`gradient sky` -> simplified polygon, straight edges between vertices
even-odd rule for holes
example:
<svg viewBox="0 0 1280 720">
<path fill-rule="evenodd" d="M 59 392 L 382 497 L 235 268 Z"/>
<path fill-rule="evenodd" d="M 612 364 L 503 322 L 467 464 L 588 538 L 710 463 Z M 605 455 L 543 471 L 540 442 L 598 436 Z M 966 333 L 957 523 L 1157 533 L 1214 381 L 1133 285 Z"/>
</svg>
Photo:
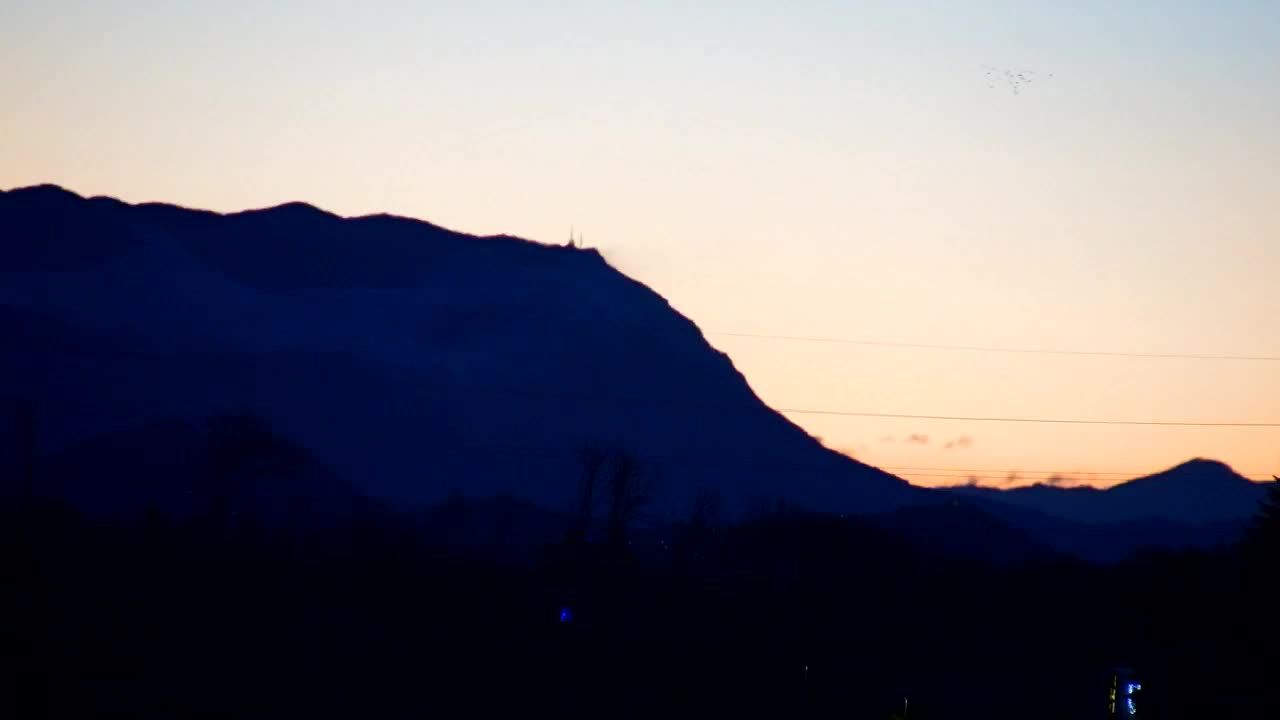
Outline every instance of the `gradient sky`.
<svg viewBox="0 0 1280 720">
<path fill-rule="evenodd" d="M 301 199 L 342 214 L 392 211 L 475 233 L 505 232 L 560 243 L 574 225 L 619 268 L 655 288 L 705 330 L 905 342 L 1131 352 L 1280 356 L 1280 2 L 1261 2 L 711 2 L 229 2 L 0 0 L 0 188 L 52 181 L 82 193 L 234 211 Z M 712 337 L 774 407 L 940 415 L 1231 422 L 1280 422 L 1280 363 L 1006 354 Z M 827 444 L 886 467 L 984 469 L 988 472 L 900 472 L 922 484 L 954 482 L 973 473 L 997 485 L 1012 471 L 1064 471 L 1098 485 L 1206 455 L 1259 479 L 1280 471 L 1280 429 L 1042 425 L 794 415 Z M 1035 72 L 1017 93 L 985 67 Z"/>
</svg>

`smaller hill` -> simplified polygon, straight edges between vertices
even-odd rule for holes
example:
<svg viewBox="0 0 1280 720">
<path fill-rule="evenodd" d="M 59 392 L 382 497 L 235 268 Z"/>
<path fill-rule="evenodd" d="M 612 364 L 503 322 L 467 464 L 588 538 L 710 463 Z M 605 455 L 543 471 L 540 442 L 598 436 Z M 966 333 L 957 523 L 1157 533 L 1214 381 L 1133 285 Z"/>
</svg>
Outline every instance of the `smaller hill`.
<svg viewBox="0 0 1280 720">
<path fill-rule="evenodd" d="M 1253 515 L 1266 492 L 1266 484 L 1252 482 L 1221 462 L 1197 458 L 1161 472 L 1138 478 L 1104 489 L 1081 487 L 1064 488 L 1041 484 L 1004 490 L 978 486 L 958 486 L 947 489 L 960 496 L 988 499 L 1072 521 L 1091 524 L 1122 523 L 1155 520 L 1198 527 L 1245 520 Z"/>
<path fill-rule="evenodd" d="M 154 422 L 133 430 L 104 432 L 39 459 L 35 488 L 37 499 L 62 503 L 101 522 L 133 524 L 154 511 L 169 520 L 208 518 L 220 512 L 228 523 L 252 522 L 268 526 L 322 526 L 346 519 L 362 505 L 354 491 L 305 451 L 255 417 L 230 415 L 209 418 L 202 423 L 173 419 Z"/>
</svg>

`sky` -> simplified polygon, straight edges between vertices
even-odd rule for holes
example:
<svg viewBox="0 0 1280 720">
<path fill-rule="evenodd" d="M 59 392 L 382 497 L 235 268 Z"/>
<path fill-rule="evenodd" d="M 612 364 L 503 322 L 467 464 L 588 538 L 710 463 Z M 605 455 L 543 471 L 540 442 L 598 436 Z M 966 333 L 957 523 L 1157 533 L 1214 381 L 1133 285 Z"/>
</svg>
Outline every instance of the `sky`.
<svg viewBox="0 0 1280 720">
<path fill-rule="evenodd" d="M 990 352 L 739 337 L 733 333 L 915 344 L 1130 353 L 1280 356 L 1280 2 L 802 2 L 442 2 L 0 0 L 0 189 L 49 182 L 83 193 L 231 211 L 302 200 L 344 215 L 390 211 L 469 232 L 564 242 L 572 226 L 621 270 L 651 286 L 698 324 L 773 407 L 912 415 L 1194 422 L 1280 422 L 1280 362 Z M 1220 459 L 1257 480 L 1280 472 L 1280 428 L 1080 425 L 789 414 L 828 445 L 923 484 L 1022 483 L 1055 475 L 1102 486 L 1199 456 Z"/>
</svg>

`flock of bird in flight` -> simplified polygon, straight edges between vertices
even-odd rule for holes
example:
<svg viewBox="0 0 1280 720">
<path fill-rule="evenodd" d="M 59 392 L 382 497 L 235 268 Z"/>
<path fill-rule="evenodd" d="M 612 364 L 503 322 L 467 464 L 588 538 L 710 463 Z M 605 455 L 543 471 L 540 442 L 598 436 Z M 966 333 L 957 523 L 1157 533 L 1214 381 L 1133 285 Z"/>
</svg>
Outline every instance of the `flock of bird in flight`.
<svg viewBox="0 0 1280 720">
<path fill-rule="evenodd" d="M 982 67 L 985 72 L 988 88 L 994 88 L 1007 86 L 1015 95 L 1019 94 L 1022 87 L 1032 82 L 1037 73 L 1030 70 L 1014 70 L 984 65 Z M 1050 73 L 1045 78 L 1052 78 L 1054 74 Z"/>
</svg>

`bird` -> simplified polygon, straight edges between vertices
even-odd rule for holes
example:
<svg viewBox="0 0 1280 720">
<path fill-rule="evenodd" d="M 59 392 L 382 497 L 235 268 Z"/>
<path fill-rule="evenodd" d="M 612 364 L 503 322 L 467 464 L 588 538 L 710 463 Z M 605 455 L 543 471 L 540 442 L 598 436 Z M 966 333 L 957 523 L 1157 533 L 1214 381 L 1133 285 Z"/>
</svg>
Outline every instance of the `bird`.
<svg viewBox="0 0 1280 720">
<path fill-rule="evenodd" d="M 1006 87 L 1015 95 L 1020 94 L 1023 89 L 1034 81 L 1037 74 L 1035 70 L 1019 70 L 997 67 L 984 64 L 980 66 L 984 71 L 988 89 L 995 89 L 999 86 Z M 1046 77 L 1053 77 L 1053 73 L 1049 73 Z"/>
</svg>

